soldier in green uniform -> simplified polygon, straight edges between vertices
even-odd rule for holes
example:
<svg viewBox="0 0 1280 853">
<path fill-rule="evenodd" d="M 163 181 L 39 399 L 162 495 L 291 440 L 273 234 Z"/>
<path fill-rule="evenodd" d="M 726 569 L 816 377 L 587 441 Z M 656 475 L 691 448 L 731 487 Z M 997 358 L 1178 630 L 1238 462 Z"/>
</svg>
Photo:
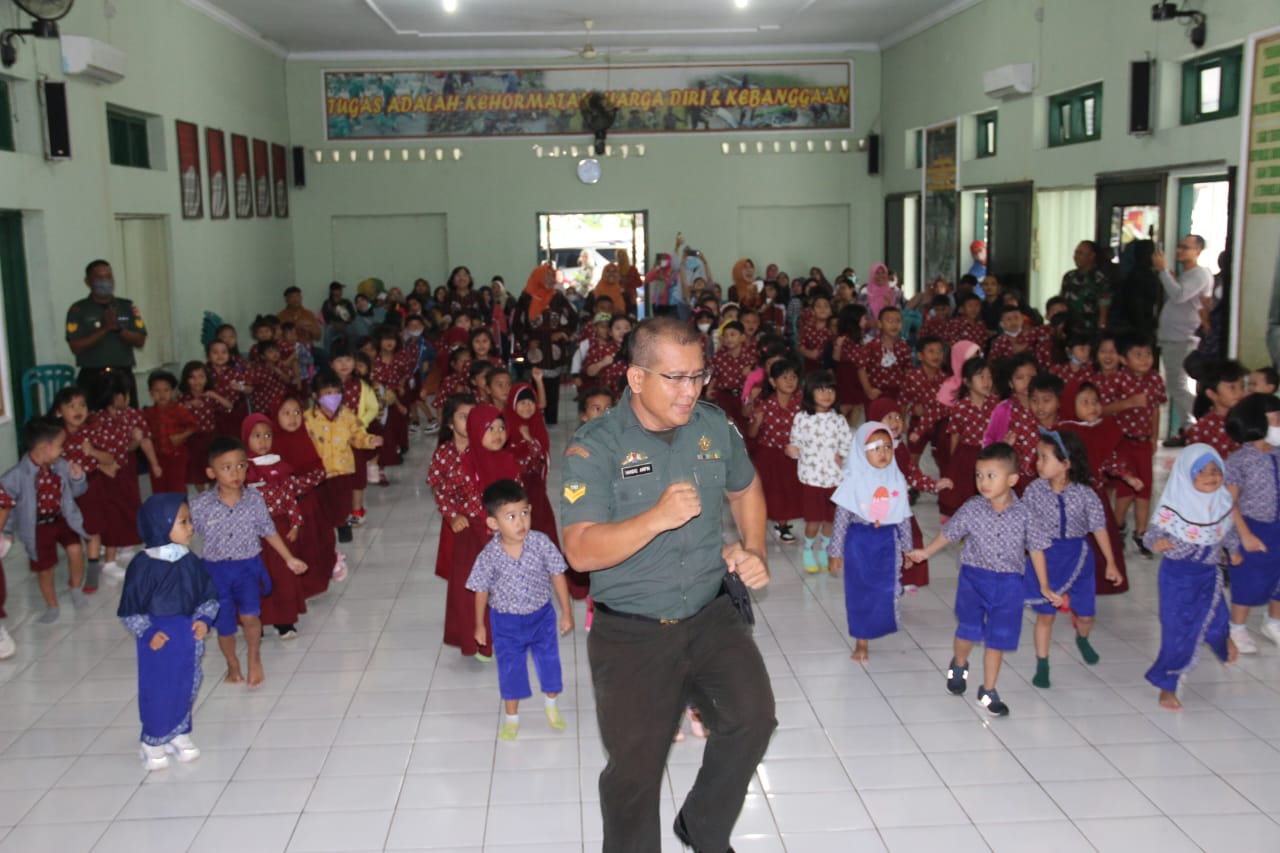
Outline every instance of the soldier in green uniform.
<svg viewBox="0 0 1280 853">
<path fill-rule="evenodd" d="M 90 296 L 74 303 L 68 311 L 66 321 L 66 339 L 80 369 L 77 383 L 85 392 L 92 405 L 100 397 L 107 375 L 120 371 L 130 378 L 131 405 L 138 405 L 133 373 L 135 363 L 134 350 L 145 345 L 147 333 L 144 322 L 137 308 L 131 300 L 115 296 L 113 272 L 108 261 L 97 259 L 86 266 L 85 281 L 91 292 Z"/>
<path fill-rule="evenodd" d="M 565 556 L 575 569 L 589 573 L 596 614 L 588 645 L 601 739 L 609 760 L 599 779 L 605 853 L 649 853 L 660 849 L 659 794 L 669 745 L 686 703 L 695 703 L 711 733 L 699 775 L 675 821 L 676 836 L 698 851 L 725 852 L 750 780 L 776 726 L 774 699 L 768 675 L 750 630 L 727 593 L 726 572 L 734 573 L 748 589 L 767 585 L 764 494 L 741 437 L 722 410 L 699 399 L 707 377 L 698 331 L 670 316 L 646 320 L 635 330 L 627 390 L 611 412 L 581 426 L 565 452 L 561 508 Z M 724 545 L 723 512 L 726 498 L 742 540 Z"/>
</svg>

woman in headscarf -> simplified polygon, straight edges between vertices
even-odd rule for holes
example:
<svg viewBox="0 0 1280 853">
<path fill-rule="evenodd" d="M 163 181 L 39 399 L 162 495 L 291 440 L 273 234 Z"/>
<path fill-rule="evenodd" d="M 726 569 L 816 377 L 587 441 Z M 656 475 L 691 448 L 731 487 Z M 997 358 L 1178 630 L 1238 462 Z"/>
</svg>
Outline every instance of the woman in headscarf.
<svg viewBox="0 0 1280 853">
<path fill-rule="evenodd" d="M 615 307 L 615 311 L 622 313 L 627 313 L 625 299 L 621 284 L 620 270 L 616 263 L 608 263 L 603 269 L 600 281 L 592 291 L 593 297 L 607 296 Z"/>
<path fill-rule="evenodd" d="M 555 270 L 548 264 L 541 264 L 531 272 L 512 315 L 511 326 L 514 347 L 513 352 L 519 373 L 523 376 L 525 369 L 540 368 L 544 379 L 546 400 L 545 421 L 548 426 L 557 424 L 561 374 L 573 355 L 572 335 L 576 320 L 572 306 L 556 286 Z"/>
<path fill-rule="evenodd" d="M 194 531 L 185 494 L 163 493 L 149 497 L 137 514 L 137 524 L 145 549 L 133 558 L 126 573 L 117 615 L 137 639 L 139 706 L 141 722 L 141 754 L 148 771 L 169 766 L 170 754 L 182 763 L 199 757 L 199 751 L 190 738 L 193 705 L 202 680 L 201 661 L 205 639 L 219 608 L 218 592 L 201 559 L 188 549 Z"/>
<path fill-rule="evenodd" d="M 678 307 L 681 302 L 681 294 L 680 271 L 674 266 L 671 253 L 658 253 L 654 268 L 647 274 L 644 280 L 649 287 L 649 300 L 655 315 L 678 313 Z"/>
<path fill-rule="evenodd" d="M 876 263 L 871 268 L 868 281 L 864 291 L 864 297 L 869 311 L 874 318 L 878 318 L 881 310 L 886 307 L 897 307 L 900 299 L 900 291 L 890 283 L 888 268 L 884 263 Z"/>
<path fill-rule="evenodd" d="M 629 253 L 624 249 L 620 249 L 615 252 L 615 262 L 619 271 L 620 283 L 624 296 L 623 310 L 630 316 L 638 316 L 637 309 L 637 295 L 643 291 L 644 283 L 637 268 L 630 262 Z"/>
<path fill-rule="evenodd" d="M 289 396 L 282 401 L 276 413 L 271 451 L 280 457 L 281 463 L 289 466 L 297 490 L 298 508 L 302 516 L 305 535 L 300 535 L 295 554 L 307 564 L 308 570 L 299 577 L 303 597 L 308 598 L 326 592 L 336 564 L 337 546 L 335 529 L 328 523 L 316 489 L 327 480 L 323 463 L 304 425 L 302 405 L 297 397 Z"/>
<path fill-rule="evenodd" d="M 265 415 L 254 413 L 245 418 L 241 428 L 241 440 L 247 451 L 249 465 L 244 483 L 262 495 L 278 534 L 293 546 L 303 533 L 304 521 L 298 501 L 302 488 L 293 476 L 293 470 L 274 449 L 275 423 Z M 273 625 L 282 639 L 295 639 L 297 635 L 296 624 L 300 615 L 307 611 L 300 576 L 293 573 L 273 549 L 263 549 L 262 557 L 272 582 L 272 592 L 261 598 L 261 618 L 263 625 Z"/>
<path fill-rule="evenodd" d="M 742 258 L 734 263 L 732 269 L 732 282 L 729 295 L 729 300 L 744 308 L 759 308 L 761 301 L 761 297 L 755 286 L 755 265 L 750 259 Z"/>
</svg>

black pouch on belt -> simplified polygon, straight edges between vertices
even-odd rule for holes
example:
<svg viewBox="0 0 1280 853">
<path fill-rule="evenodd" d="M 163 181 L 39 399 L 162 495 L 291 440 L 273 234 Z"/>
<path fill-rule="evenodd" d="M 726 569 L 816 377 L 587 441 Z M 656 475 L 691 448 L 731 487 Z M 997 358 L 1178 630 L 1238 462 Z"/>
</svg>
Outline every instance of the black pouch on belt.
<svg viewBox="0 0 1280 853">
<path fill-rule="evenodd" d="M 737 574 L 732 572 L 726 572 L 722 582 L 723 592 L 731 598 L 733 604 L 744 621 L 749 625 L 755 625 L 752 601 L 748 589 Z"/>
</svg>

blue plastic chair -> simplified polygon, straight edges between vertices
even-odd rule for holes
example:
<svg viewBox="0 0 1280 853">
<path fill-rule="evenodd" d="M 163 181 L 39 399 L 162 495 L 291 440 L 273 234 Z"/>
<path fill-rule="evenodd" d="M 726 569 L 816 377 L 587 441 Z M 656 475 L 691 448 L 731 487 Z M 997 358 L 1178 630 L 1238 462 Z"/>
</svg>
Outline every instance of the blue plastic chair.
<svg viewBox="0 0 1280 853">
<path fill-rule="evenodd" d="M 61 389 L 75 384 L 75 368 L 69 365 L 59 364 L 35 365 L 24 371 L 21 378 L 23 408 L 24 416 L 28 419 L 47 411 L 55 395 Z"/>
</svg>

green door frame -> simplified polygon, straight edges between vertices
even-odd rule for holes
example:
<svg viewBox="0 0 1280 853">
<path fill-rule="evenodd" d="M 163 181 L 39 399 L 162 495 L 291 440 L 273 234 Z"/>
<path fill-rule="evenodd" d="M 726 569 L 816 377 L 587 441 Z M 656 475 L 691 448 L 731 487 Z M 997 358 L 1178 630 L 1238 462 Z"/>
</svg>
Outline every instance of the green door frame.
<svg viewBox="0 0 1280 853">
<path fill-rule="evenodd" d="M 8 367 L 15 425 L 19 426 L 15 433 L 21 434 L 20 426 L 33 414 L 24 411 L 21 384 L 22 374 L 36 363 L 31 317 L 24 243 L 23 217 L 20 211 L 0 210 L 0 280 L 3 284 L 4 323 L 8 354 Z"/>
</svg>

